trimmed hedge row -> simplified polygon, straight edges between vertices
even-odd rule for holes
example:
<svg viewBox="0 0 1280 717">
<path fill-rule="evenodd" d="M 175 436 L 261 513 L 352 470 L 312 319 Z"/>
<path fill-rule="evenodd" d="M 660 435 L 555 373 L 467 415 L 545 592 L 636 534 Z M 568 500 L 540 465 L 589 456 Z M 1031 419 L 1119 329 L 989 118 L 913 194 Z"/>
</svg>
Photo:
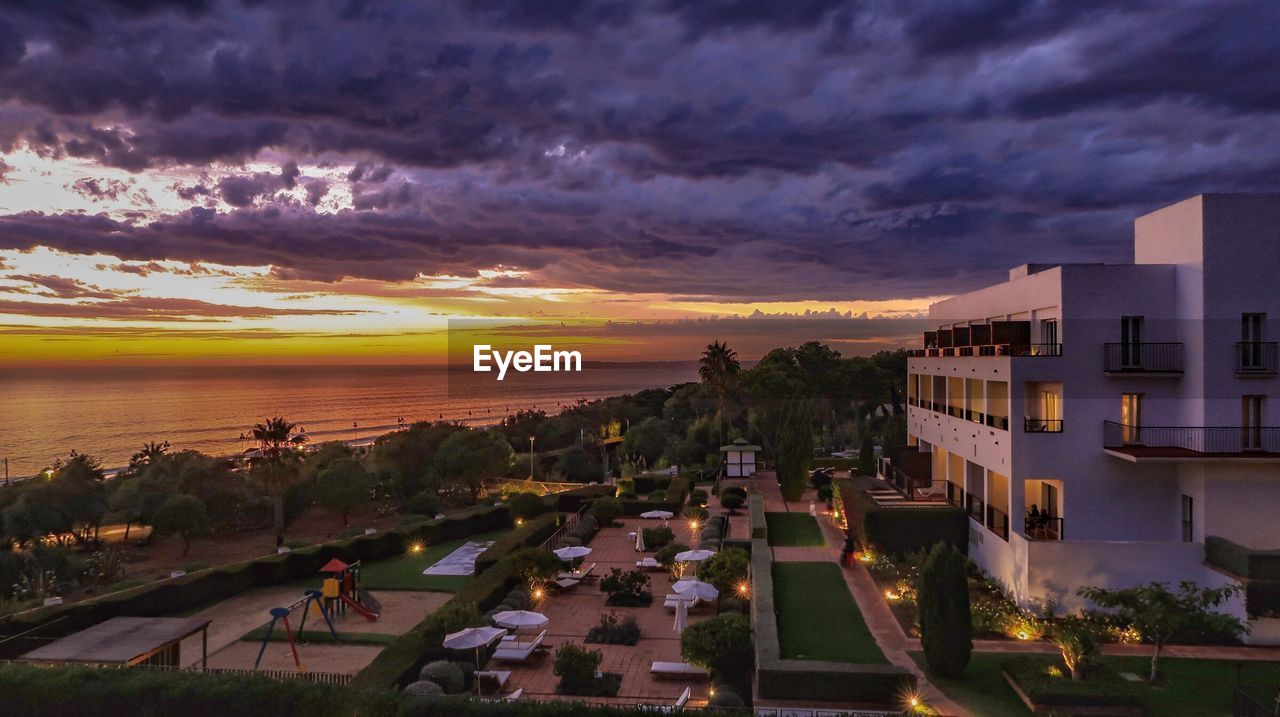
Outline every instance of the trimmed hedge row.
<svg viewBox="0 0 1280 717">
<path fill-rule="evenodd" d="M 864 491 L 856 487 L 852 479 L 840 478 L 833 481 L 833 504 L 847 522 L 846 534 L 861 546 L 873 546 L 881 552 L 892 555 L 902 555 L 919 550 L 928 550 L 938 542 L 948 543 L 967 556 L 969 528 L 966 512 L 956 506 L 900 507 L 884 510 Z"/>
<path fill-rule="evenodd" d="M 419 671 L 426 663 L 439 659 L 449 659 L 455 655 L 441 645 L 445 633 L 434 630 L 430 613 L 424 619 L 385 648 L 372 662 L 356 675 L 352 682 L 354 686 L 373 687 L 402 686 L 415 680 Z M 500 556 L 497 562 L 483 571 L 438 610 L 472 604 L 479 613 L 484 613 L 500 603 L 520 581 L 510 562 L 511 553 L 528 544 L 536 544 L 533 537 L 547 528 L 538 522 L 544 518 L 562 518 L 561 513 L 542 515 L 516 531 L 524 535 L 528 543 L 517 540 L 505 541 L 506 554 Z"/>
<path fill-rule="evenodd" d="M 544 514 L 526 521 L 523 526 L 496 540 L 491 546 L 478 556 L 475 562 L 475 574 L 481 574 L 496 565 L 501 558 L 519 548 L 539 545 L 553 535 L 563 521 L 563 517 L 559 512 Z"/>
<path fill-rule="evenodd" d="M 1128 707 L 1140 709 L 1143 705 L 1139 685 L 1130 682 L 1105 665 L 1089 666 L 1086 679 L 1075 681 L 1063 676 L 1066 670 L 1060 658 L 1046 655 L 1032 656 L 1028 655 L 1009 659 L 1001 663 L 1003 671 L 1037 708 Z M 1058 667 L 1058 676 L 1050 676 L 1049 669 Z"/>
<path fill-rule="evenodd" d="M 1205 560 L 1210 564 L 1224 569 L 1242 578 L 1254 580 L 1280 581 L 1280 550 L 1254 550 L 1217 536 L 1205 536 Z"/>
<path fill-rule="evenodd" d="M 66 605 L 38 609 L 15 615 L 4 626 L 10 636 L 47 625 L 49 629 L 38 630 L 39 639 L 19 638 L 0 643 L 0 658 L 13 658 L 48 642 L 47 638 L 64 636 L 114 617 L 123 616 L 161 616 L 192 610 L 216 601 L 229 598 L 254 588 L 275 585 L 317 575 L 319 568 L 334 557 L 346 562 L 369 561 L 401 554 L 411 542 L 436 544 L 474 534 L 498 530 L 511 526 L 511 517 L 505 506 L 485 505 L 446 518 L 401 526 L 373 534 L 329 542 L 285 553 L 197 571 L 179 578 L 158 581 Z"/>
</svg>

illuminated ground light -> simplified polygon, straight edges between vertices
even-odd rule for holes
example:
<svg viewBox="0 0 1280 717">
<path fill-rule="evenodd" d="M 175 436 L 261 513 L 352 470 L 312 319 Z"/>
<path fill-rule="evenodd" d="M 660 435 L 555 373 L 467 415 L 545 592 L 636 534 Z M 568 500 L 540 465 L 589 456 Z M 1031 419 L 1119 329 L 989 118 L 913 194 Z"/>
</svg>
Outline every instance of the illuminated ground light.
<svg viewBox="0 0 1280 717">
<path fill-rule="evenodd" d="M 410 553 L 416 554 L 420 553 L 425 549 L 422 543 L 415 542 L 410 545 L 409 549 Z"/>
<path fill-rule="evenodd" d="M 750 591 L 750 587 L 747 582 L 743 581 L 737 585 L 737 591 L 739 595 L 744 597 L 748 596 Z"/>
<path fill-rule="evenodd" d="M 517 518 L 515 521 L 515 526 L 517 527 L 521 527 L 523 526 L 525 521 L 521 518 Z"/>
<path fill-rule="evenodd" d="M 874 561 L 875 557 L 872 553 L 868 552 L 862 552 L 857 554 L 857 559 L 861 562 L 865 563 L 869 563 Z"/>
<path fill-rule="evenodd" d="M 892 590 L 885 590 L 884 593 L 885 598 L 890 601 L 897 601 L 900 597 L 897 593 Z"/>
</svg>

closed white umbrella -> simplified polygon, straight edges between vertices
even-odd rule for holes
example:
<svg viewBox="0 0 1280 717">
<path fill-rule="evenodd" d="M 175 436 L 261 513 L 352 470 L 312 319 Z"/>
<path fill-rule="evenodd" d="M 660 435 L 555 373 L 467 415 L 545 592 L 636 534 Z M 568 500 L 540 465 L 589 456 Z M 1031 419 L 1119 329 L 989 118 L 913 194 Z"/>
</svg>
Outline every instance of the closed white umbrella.
<svg viewBox="0 0 1280 717">
<path fill-rule="evenodd" d="M 681 634 L 687 626 L 688 620 L 688 603 L 684 601 L 680 601 L 677 605 L 675 611 L 675 619 L 673 627 L 673 631 L 678 634 Z"/>
<path fill-rule="evenodd" d="M 497 624 L 503 627 L 514 629 L 525 628 L 541 629 L 549 623 L 549 619 L 541 613 L 523 610 L 496 612 L 493 617 Z"/>
<path fill-rule="evenodd" d="M 635 551 L 645 551 L 645 546 L 643 536 L 643 529 L 636 529 Z"/>
<path fill-rule="evenodd" d="M 640 514 L 640 517 L 648 519 L 662 519 L 664 520 L 672 518 L 674 514 L 672 512 L 663 510 L 652 510 Z"/>
<path fill-rule="evenodd" d="M 677 553 L 675 557 L 676 562 L 699 562 L 711 557 L 715 554 L 713 551 L 701 549 L 696 549 Z"/>
<path fill-rule="evenodd" d="M 693 595 L 704 601 L 708 601 L 716 599 L 719 594 L 718 589 L 708 583 L 693 579 L 686 579 L 676 582 L 672 587 L 673 591 L 682 595 Z"/>
<path fill-rule="evenodd" d="M 554 550 L 553 553 L 563 561 L 569 561 L 587 556 L 592 552 L 591 548 L 583 546 L 570 546 Z"/>
<path fill-rule="evenodd" d="M 442 644 L 446 649 L 474 649 L 476 654 L 476 670 L 480 668 L 479 652 L 480 648 L 489 645 L 495 640 L 506 634 L 506 630 L 493 627 L 475 627 L 466 629 L 446 635 Z M 479 683 L 477 679 L 477 692 L 479 688 Z"/>
</svg>

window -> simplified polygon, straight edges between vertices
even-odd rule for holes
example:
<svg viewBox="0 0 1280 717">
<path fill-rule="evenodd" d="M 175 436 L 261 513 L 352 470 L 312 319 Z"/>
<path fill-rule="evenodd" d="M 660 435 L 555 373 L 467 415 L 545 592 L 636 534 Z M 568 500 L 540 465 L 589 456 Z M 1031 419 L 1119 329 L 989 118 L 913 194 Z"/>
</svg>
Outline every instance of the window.
<svg viewBox="0 0 1280 717">
<path fill-rule="evenodd" d="M 1121 368 L 1141 368 L 1141 341 L 1143 316 L 1126 316 L 1121 318 Z"/>
<path fill-rule="evenodd" d="M 1122 394 L 1121 421 L 1123 429 L 1122 442 L 1129 444 L 1141 442 L 1140 434 L 1141 418 L 1141 394 L 1133 393 Z"/>
<path fill-rule="evenodd" d="M 1058 331 L 1058 323 L 1057 319 L 1046 319 L 1041 321 L 1040 326 L 1040 342 L 1043 344 L 1059 344 Z"/>
<path fill-rule="evenodd" d="M 1262 446 L 1262 431 L 1261 426 L 1263 395 L 1244 395 L 1242 399 L 1242 449 L 1247 450 L 1260 450 Z"/>
<path fill-rule="evenodd" d="M 1257 313 L 1244 313 L 1242 317 L 1240 368 L 1246 370 L 1258 370 L 1263 368 L 1263 325 L 1265 314 Z"/>
<path fill-rule="evenodd" d="M 1181 497 L 1181 536 L 1182 542 L 1194 542 L 1194 526 L 1193 497 L 1183 494 Z"/>
<path fill-rule="evenodd" d="M 1041 511 L 1046 517 L 1055 518 L 1059 516 L 1058 499 L 1058 490 L 1056 486 L 1046 482 L 1041 482 Z"/>
</svg>

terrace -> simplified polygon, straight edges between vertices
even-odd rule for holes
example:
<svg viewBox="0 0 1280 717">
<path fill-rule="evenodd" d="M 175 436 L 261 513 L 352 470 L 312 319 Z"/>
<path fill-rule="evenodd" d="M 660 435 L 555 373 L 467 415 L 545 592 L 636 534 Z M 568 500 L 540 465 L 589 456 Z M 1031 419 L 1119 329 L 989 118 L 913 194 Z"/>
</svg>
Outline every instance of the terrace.
<svg viewBox="0 0 1280 717">
<path fill-rule="evenodd" d="M 922 348 L 906 350 L 909 358 L 935 357 L 1051 357 L 1062 356 L 1062 343 L 1031 343 L 1031 324 L 1027 321 L 994 321 L 989 323 L 940 329 L 923 333 Z"/>
<path fill-rule="evenodd" d="M 1280 427 L 1240 427 L 1134 426 L 1108 421 L 1104 425 L 1103 449 L 1108 455 L 1132 462 L 1168 462 L 1214 460 L 1236 460 L 1266 462 L 1280 462 Z"/>
</svg>

